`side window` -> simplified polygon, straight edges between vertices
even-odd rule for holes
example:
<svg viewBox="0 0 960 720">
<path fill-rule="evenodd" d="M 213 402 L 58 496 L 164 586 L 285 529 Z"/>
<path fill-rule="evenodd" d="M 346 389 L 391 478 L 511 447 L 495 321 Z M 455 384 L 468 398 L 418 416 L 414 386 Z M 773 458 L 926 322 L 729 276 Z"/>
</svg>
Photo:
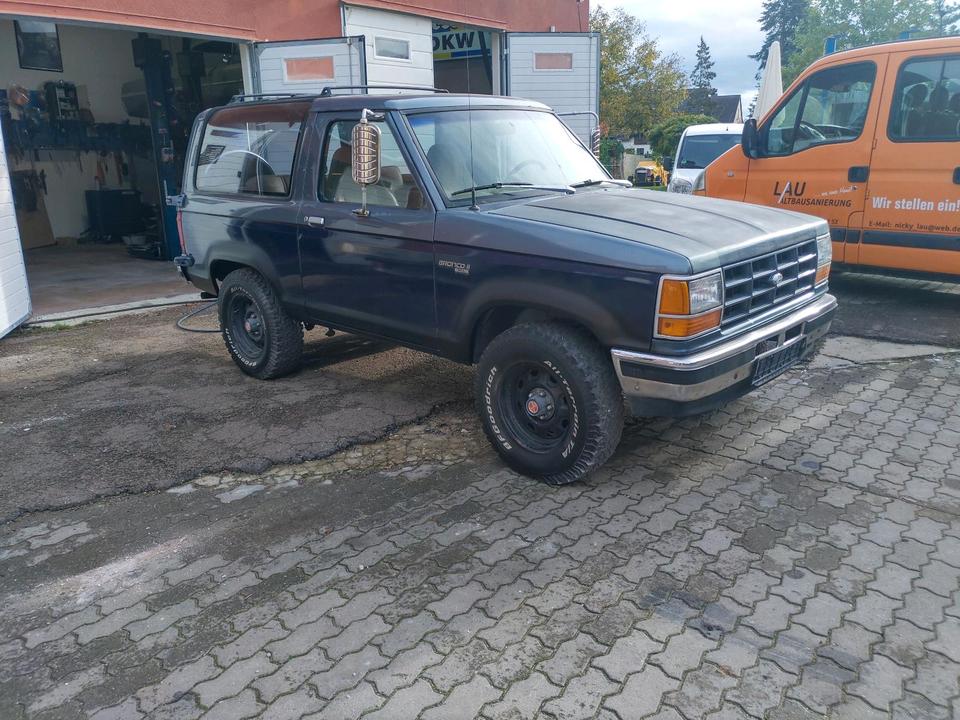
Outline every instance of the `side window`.
<svg viewBox="0 0 960 720">
<path fill-rule="evenodd" d="M 960 141 L 960 55 L 944 57 L 915 59 L 905 62 L 899 72 L 890 115 L 889 136 L 895 141 Z"/>
<path fill-rule="evenodd" d="M 423 195 L 415 182 L 391 129 L 383 122 L 377 122 L 381 135 L 381 178 L 378 184 L 367 187 L 367 205 L 420 209 L 424 207 Z M 361 203 L 361 187 L 353 182 L 351 164 L 351 146 L 352 130 L 357 121 L 334 121 L 328 125 L 324 146 L 324 159 L 318 192 L 319 199 L 332 202 Z"/>
<path fill-rule="evenodd" d="M 244 105 L 229 106 L 217 111 L 208 119 L 199 151 L 195 179 L 196 188 L 200 191 L 258 196 L 284 197 L 289 195 L 293 168 L 303 120 L 309 109 L 309 103 L 282 103 L 273 105 Z"/>
<path fill-rule="evenodd" d="M 794 134 L 800 107 L 802 103 L 804 92 L 804 88 L 799 88 L 794 94 L 778 111 L 772 119 L 766 132 L 767 138 L 766 154 L 773 155 L 783 155 L 792 152 Z"/>
<path fill-rule="evenodd" d="M 776 113 L 764 131 L 767 155 L 789 155 L 820 144 L 849 142 L 858 138 L 862 133 L 869 108 L 876 71 L 874 63 L 859 63 L 826 69 L 811 76 Z"/>
</svg>

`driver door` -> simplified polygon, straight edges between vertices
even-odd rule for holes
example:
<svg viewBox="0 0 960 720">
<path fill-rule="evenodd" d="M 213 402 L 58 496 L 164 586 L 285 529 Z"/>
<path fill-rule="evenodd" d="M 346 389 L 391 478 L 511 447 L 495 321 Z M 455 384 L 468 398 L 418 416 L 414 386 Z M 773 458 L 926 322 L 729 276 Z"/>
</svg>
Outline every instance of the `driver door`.
<svg viewBox="0 0 960 720">
<path fill-rule="evenodd" d="M 855 261 L 863 215 L 872 149 L 877 120 L 880 93 L 876 91 L 882 81 L 886 61 L 843 63 L 827 67 L 809 76 L 781 101 L 760 128 L 760 158 L 750 161 L 745 201 L 807 213 L 824 218 L 830 223 L 835 262 Z"/>
<path fill-rule="evenodd" d="M 360 112 L 351 111 L 340 114 L 319 114 L 308 152 L 319 154 L 319 175 L 301 206 L 299 241 L 304 302 L 308 314 L 320 323 L 365 332 L 416 346 L 431 347 L 436 329 L 434 286 L 434 226 L 436 214 L 411 169 L 412 164 L 398 139 L 391 121 L 376 122 L 381 131 L 381 182 L 367 187 L 368 216 L 361 215 L 361 188 L 352 181 L 351 160 L 351 134 Z"/>
</svg>

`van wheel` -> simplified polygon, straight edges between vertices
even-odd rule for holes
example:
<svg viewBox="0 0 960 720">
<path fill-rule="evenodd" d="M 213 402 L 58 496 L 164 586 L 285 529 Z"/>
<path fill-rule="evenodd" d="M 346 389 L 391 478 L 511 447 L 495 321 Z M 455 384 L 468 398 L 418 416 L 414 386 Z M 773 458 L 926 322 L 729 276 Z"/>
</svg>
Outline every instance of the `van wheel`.
<svg viewBox="0 0 960 720">
<path fill-rule="evenodd" d="M 301 324 L 287 314 L 269 283 L 258 273 L 250 269 L 240 269 L 230 273 L 222 283 L 219 295 L 219 318 L 222 335 L 230 355 L 243 372 L 259 379 L 272 379 L 288 374 L 298 368 L 302 354 L 303 332 Z"/>
<path fill-rule="evenodd" d="M 485 433 L 506 464 L 516 471 L 554 485 L 563 485 L 579 480 L 601 465 L 611 456 L 620 440 L 624 419 L 623 396 L 609 356 L 585 331 L 574 326 L 557 323 L 517 325 L 500 334 L 486 347 L 479 361 L 475 389 L 477 403 Z"/>
</svg>

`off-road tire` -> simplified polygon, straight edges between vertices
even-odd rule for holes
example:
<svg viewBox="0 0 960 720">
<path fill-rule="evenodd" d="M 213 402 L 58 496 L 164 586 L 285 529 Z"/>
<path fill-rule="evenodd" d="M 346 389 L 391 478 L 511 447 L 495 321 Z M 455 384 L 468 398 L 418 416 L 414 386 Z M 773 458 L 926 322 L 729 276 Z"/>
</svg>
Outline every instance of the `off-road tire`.
<svg viewBox="0 0 960 720">
<path fill-rule="evenodd" d="M 219 314 L 221 333 L 230 355 L 243 372 L 253 377 L 263 380 L 278 378 L 299 369 L 303 346 L 303 329 L 301 323 L 290 316 L 283 308 L 271 285 L 262 275 L 251 269 L 240 269 L 229 273 L 220 286 L 219 299 Z M 262 357 L 254 358 L 243 353 L 241 346 L 232 336 L 233 331 L 226 315 L 234 296 L 241 296 L 251 301 L 257 308 L 266 334 L 265 347 Z"/>
<path fill-rule="evenodd" d="M 558 322 L 519 324 L 495 337 L 484 350 L 478 363 L 475 385 L 475 397 L 483 428 L 490 442 L 506 464 L 514 470 L 552 485 L 564 485 L 581 479 L 607 461 L 618 445 L 624 424 L 624 400 L 609 354 L 585 331 L 579 327 Z M 524 444 L 521 433 L 510 432 L 517 420 L 507 420 L 504 395 L 511 392 L 504 384 L 511 376 L 511 368 L 522 365 L 543 365 L 553 378 L 559 377 L 563 392 L 572 398 L 569 436 L 564 438 L 560 447 L 543 451 L 534 451 Z"/>
</svg>

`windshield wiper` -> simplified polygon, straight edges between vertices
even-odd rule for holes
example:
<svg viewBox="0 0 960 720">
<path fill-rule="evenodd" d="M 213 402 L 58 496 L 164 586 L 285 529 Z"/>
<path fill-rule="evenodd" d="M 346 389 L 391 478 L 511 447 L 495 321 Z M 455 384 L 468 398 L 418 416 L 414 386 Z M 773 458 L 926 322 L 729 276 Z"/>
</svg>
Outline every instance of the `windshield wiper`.
<svg viewBox="0 0 960 720">
<path fill-rule="evenodd" d="M 451 193 L 451 197 L 468 193 L 491 189 L 508 188 L 514 188 L 544 190 L 567 193 L 565 194 L 575 194 L 576 190 L 573 186 L 565 185 L 542 185 L 525 182 L 496 182 L 487 184 L 465 188 Z"/>
<path fill-rule="evenodd" d="M 572 184 L 571 187 L 576 188 L 590 187 L 604 183 L 610 183 L 624 187 L 632 187 L 632 184 L 626 180 L 620 180 L 608 178 L 594 180 L 589 179 Z"/>
</svg>

